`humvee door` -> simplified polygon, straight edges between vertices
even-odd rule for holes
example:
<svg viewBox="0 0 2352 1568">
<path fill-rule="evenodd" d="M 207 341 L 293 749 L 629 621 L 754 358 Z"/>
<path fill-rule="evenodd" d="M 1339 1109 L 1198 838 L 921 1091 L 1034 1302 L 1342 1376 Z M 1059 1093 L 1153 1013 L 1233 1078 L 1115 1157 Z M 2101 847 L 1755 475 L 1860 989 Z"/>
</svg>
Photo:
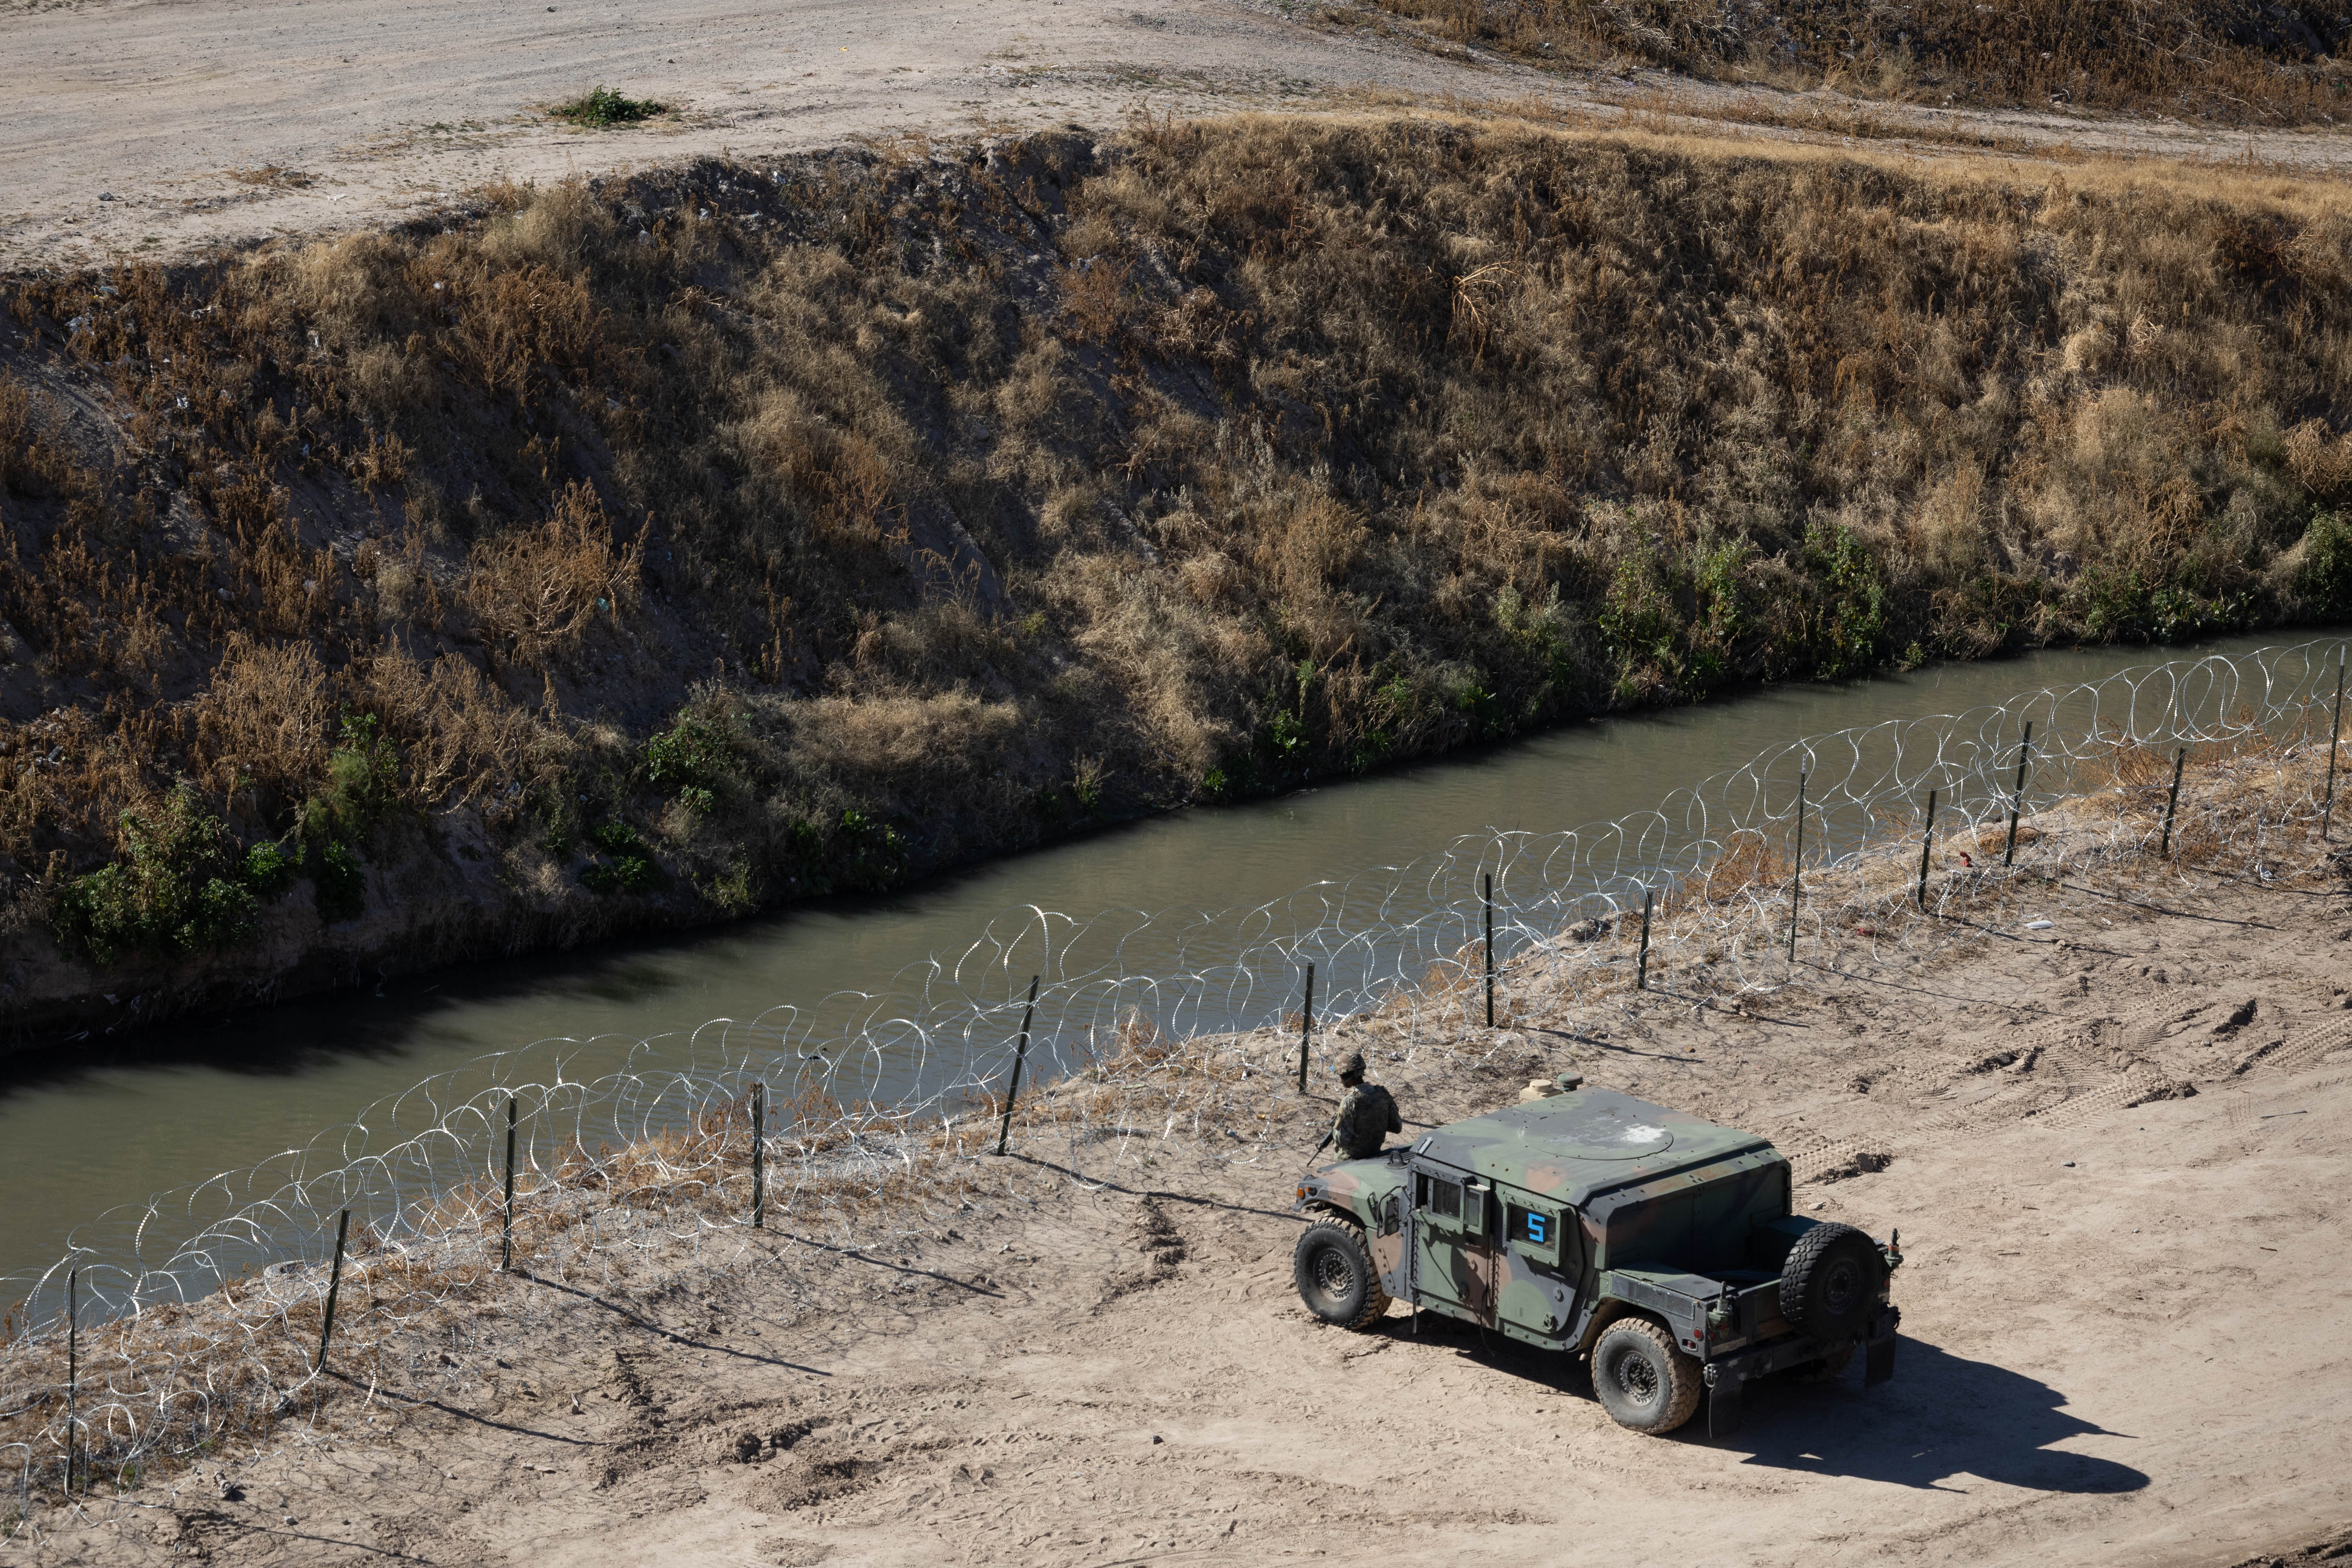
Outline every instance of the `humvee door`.
<svg viewBox="0 0 2352 1568">
<path fill-rule="evenodd" d="M 1425 1160 L 1413 1163 L 1413 1294 L 1415 1302 L 1529 1338 L 1551 1339 L 1565 1331 L 1573 1311 L 1576 1279 L 1581 1261 L 1570 1217 L 1558 1201 Z"/>
<path fill-rule="evenodd" d="M 1502 1326 L 1546 1340 L 1566 1333 L 1575 1302 L 1575 1283 L 1581 1270 L 1578 1229 L 1559 1202 L 1497 1182 L 1494 1196 L 1497 1231 L 1495 1237 L 1496 1258 L 1489 1276 L 1497 1285 L 1494 1314 Z"/>
<path fill-rule="evenodd" d="M 1478 1321 L 1486 1316 L 1487 1292 L 1485 1271 L 1476 1267 L 1484 1243 L 1484 1215 L 1487 1194 L 1463 1172 L 1417 1160 L 1413 1165 L 1413 1286 L 1416 1304 L 1434 1307 Z"/>
</svg>

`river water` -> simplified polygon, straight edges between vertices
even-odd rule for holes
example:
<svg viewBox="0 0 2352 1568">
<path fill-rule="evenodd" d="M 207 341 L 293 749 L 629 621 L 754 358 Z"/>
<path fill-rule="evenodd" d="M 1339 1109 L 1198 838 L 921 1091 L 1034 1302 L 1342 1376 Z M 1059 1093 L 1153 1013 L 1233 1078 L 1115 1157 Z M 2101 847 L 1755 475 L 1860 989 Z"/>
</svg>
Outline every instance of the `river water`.
<svg viewBox="0 0 2352 1568">
<path fill-rule="evenodd" d="M 618 1066 L 639 1039 L 854 989 L 881 991 L 906 964 L 962 950 L 1003 911 L 1024 905 L 1066 911 L 1246 909 L 1317 880 L 1411 859 L 1488 826 L 1545 832 L 1619 816 L 1802 735 L 1969 709 L 2033 688 L 2095 680 L 2133 665 L 2305 640 L 2273 634 L 2177 648 L 2044 652 L 1992 663 L 1941 666 L 1844 687 L 1779 687 L 1693 708 L 1583 723 L 1494 750 L 1243 805 L 1186 810 L 872 898 L 838 900 L 688 933 L 619 941 L 560 954 L 464 966 L 229 1016 L 166 1026 L 60 1069 L 14 1060 L 0 1092 L 0 1276 L 42 1268 L 61 1254 L 76 1226 L 109 1209 L 266 1159 L 353 1117 L 371 1102 L 490 1053 L 565 1037 L 575 1079 Z M 1123 955 L 1130 970 L 1153 963 L 1148 949 Z"/>
</svg>

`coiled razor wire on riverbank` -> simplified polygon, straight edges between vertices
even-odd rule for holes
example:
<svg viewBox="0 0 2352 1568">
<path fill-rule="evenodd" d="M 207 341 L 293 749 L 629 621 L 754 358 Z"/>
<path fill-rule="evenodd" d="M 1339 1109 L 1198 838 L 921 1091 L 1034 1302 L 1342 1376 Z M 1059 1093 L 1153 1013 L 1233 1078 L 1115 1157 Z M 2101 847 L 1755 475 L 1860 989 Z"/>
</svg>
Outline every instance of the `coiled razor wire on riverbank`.
<svg viewBox="0 0 2352 1568">
<path fill-rule="evenodd" d="M 963 952 L 908 967 L 882 994 L 850 993 L 636 1043 L 620 1069 L 576 1079 L 565 1069 L 586 1042 L 546 1041 L 430 1079 L 293 1152 L 102 1216 L 49 1268 L 1 1279 L 0 1479 L 0 1515 L 68 1498 L 83 1509 L 187 1465 L 317 1433 L 454 1362 L 443 1353 L 487 1322 L 542 1315 L 567 1291 L 645 1287 L 741 1254 L 756 1205 L 766 1226 L 836 1246 L 923 1227 L 1007 1179 L 983 1158 L 1001 1140 L 1087 1180 L 1175 1130 L 1227 1136 L 1233 1160 L 1262 1159 L 1301 1057 L 1359 1048 L 1396 1062 L 1523 1057 L 1526 1029 L 1566 1038 L 1651 1006 L 1725 1006 L 1832 972 L 1930 964 L 2002 926 L 2163 879 L 2296 879 L 2326 868 L 2345 642 L 2330 640 L 2238 657 L 2178 660 L 1968 710 L 1796 740 L 1631 816 L 1567 831 L 1473 834 L 1407 866 L 1372 869 L 1238 913 L 1008 910 Z M 1024 1095 L 1003 1114 L 1032 974 L 1038 976 Z M 341 1293 L 326 1372 L 318 1366 L 331 1290 Z M 755 1177 L 753 1105 L 768 1123 Z M 351 1226 L 337 1271 L 338 1218 Z"/>
</svg>

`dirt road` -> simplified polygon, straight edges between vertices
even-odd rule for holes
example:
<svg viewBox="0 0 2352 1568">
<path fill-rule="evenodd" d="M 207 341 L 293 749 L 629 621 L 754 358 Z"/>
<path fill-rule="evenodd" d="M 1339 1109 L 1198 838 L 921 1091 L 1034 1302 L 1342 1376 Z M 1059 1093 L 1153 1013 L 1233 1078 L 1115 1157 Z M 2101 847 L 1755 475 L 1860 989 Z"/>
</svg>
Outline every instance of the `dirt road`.
<svg viewBox="0 0 2352 1568">
<path fill-rule="evenodd" d="M 1438 1121 L 1505 1100 L 1531 1069 L 1565 1068 L 1774 1134 L 1799 1164 L 1799 1209 L 1904 1236 L 1904 1334 L 1895 1382 L 1760 1387 L 1739 1436 L 1641 1438 L 1609 1423 L 1580 1371 L 1398 1310 L 1365 1335 L 1321 1327 L 1301 1310 L 1289 1282 L 1290 1185 L 1325 1102 L 1299 1098 L 1263 1145 L 1213 1128 L 985 1162 L 996 1194 L 902 1218 L 860 1250 L 772 1237 L 666 1284 L 519 1282 L 541 1295 L 536 1322 L 380 1391 L 340 1438 L 264 1461 L 222 1502 L 201 1470 L 121 1526 L 61 1530 L 0 1553 L 27 1562 L 429 1563 L 612 1565 L 1263 1563 L 1366 1556 L 1394 1563 L 2221 1564 L 2309 1542 L 2352 1518 L 2345 1168 L 2352 1149 L 2352 950 L 2343 898 L 2271 891 L 2155 912 L 2069 894 L 2047 931 L 2012 931 L 1937 970 L 1814 976 L 1742 1017 L 1654 999 L 1604 1033 L 1476 1035 L 1471 1061 L 1398 1055 L 1378 1064 L 1414 1121 Z"/>
<path fill-rule="evenodd" d="M 683 0 L 652 9 L 612 0 L 90 0 L 49 5 L 0 11 L 9 121 L 0 134 L 0 269 L 184 253 L 226 242 L 360 227 L 425 212 L 447 194 L 500 177 L 544 180 L 729 151 L 744 157 L 908 132 L 948 135 L 1068 122 L 1111 128 L 1127 115 L 1343 105 L 1372 96 L 1465 101 L 1528 100 L 1609 119 L 1686 110 L 1738 121 L 1835 122 L 1863 107 L 1832 94 L 1793 95 L 1695 86 L 1656 73 L 1544 72 L 1419 36 L 1369 10 L 1192 0 L 798 0 L 788 7 Z M 2111 151 L 2338 168 L 2352 166 L 2352 137 L 2243 132 L 2041 114 L 1962 115 L 1870 107 L 1881 128 L 1914 126 L 1940 152 L 1955 133 L 1989 136 L 2002 157 L 2024 148 Z M 675 116 L 635 127 L 578 132 L 543 110 L 598 83 L 672 106 Z"/>
</svg>

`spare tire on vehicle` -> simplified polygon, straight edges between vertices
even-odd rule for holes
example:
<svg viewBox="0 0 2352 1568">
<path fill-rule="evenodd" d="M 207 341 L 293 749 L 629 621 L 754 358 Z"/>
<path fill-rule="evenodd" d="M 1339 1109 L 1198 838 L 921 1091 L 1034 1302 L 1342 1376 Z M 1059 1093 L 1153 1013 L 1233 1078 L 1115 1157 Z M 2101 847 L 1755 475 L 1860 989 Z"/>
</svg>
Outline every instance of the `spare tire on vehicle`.
<svg viewBox="0 0 2352 1568">
<path fill-rule="evenodd" d="M 1822 1338 L 1852 1338 L 1863 1332 L 1874 1312 L 1885 1277 L 1885 1262 L 1877 1244 L 1853 1226 L 1827 1222 L 1814 1225 L 1795 1243 L 1785 1261 L 1780 1291 L 1781 1312 L 1799 1331 Z"/>
</svg>

